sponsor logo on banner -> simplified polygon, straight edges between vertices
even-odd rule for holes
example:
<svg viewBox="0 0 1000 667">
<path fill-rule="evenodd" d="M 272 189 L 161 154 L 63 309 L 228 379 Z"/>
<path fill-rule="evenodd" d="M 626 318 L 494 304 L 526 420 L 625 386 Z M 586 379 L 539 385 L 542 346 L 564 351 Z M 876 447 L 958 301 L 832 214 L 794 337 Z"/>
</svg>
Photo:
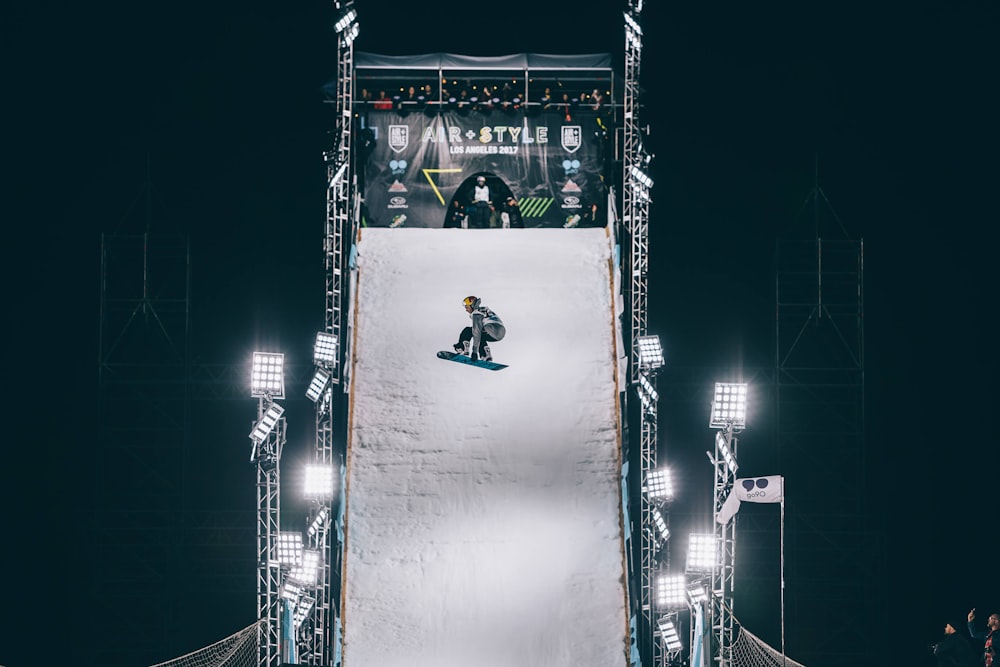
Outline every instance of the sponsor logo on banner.
<svg viewBox="0 0 1000 667">
<path fill-rule="evenodd" d="M 573 196 L 568 196 L 564 198 L 561 208 L 566 209 L 574 209 L 581 208 L 580 198 Z"/>
<path fill-rule="evenodd" d="M 401 196 L 394 196 L 390 198 L 388 206 L 389 209 L 403 209 L 408 208 L 408 206 L 406 198 Z"/>
<path fill-rule="evenodd" d="M 409 139 L 409 126 L 405 125 L 388 125 L 388 144 L 391 149 L 396 152 L 401 152 L 407 148 Z"/>
<path fill-rule="evenodd" d="M 407 192 L 407 188 L 401 183 L 397 180 L 394 180 L 393 184 L 388 188 L 388 192 L 393 193 Z"/>
<path fill-rule="evenodd" d="M 569 180 L 566 184 L 561 191 L 568 193 L 578 193 L 582 192 L 581 188 L 573 181 Z"/>
<path fill-rule="evenodd" d="M 562 126 L 561 131 L 561 145 L 567 152 L 574 153 L 582 146 L 582 128 L 577 124 L 572 126 Z"/>
<path fill-rule="evenodd" d="M 578 173 L 581 165 L 580 161 L 575 159 L 571 160 L 568 159 L 563 161 L 562 165 L 567 178 Z"/>
<path fill-rule="evenodd" d="M 399 176 L 405 173 L 407 165 L 407 160 L 391 160 L 389 163 L 389 167 L 391 172 L 393 176 Z"/>
</svg>

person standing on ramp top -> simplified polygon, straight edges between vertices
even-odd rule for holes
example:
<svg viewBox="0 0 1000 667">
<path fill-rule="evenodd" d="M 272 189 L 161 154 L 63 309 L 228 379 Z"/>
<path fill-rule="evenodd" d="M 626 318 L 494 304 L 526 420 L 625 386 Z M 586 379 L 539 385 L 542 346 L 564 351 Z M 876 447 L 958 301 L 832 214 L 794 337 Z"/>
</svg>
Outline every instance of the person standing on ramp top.
<svg viewBox="0 0 1000 667">
<path fill-rule="evenodd" d="M 492 355 L 488 343 L 502 340 L 506 333 L 505 325 L 496 313 L 482 304 L 480 298 L 473 296 L 468 296 L 463 301 L 463 305 L 472 320 L 472 325 L 464 328 L 460 333 L 459 342 L 453 346 L 456 353 L 467 355 L 474 361 L 481 359 L 485 361 L 492 361 Z"/>
</svg>

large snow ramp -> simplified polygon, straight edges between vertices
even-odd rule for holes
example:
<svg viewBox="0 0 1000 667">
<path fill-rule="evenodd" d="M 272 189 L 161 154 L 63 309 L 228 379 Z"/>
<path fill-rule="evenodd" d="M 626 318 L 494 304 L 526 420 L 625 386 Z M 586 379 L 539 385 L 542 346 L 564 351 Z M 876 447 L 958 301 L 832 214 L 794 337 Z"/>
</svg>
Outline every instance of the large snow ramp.
<svg viewBox="0 0 1000 667">
<path fill-rule="evenodd" d="M 485 230 L 365 228 L 359 239 L 347 477 L 343 595 L 344 667 L 625 667 L 628 644 L 620 475 L 620 449 L 611 250 L 605 229 L 567 230 L 543 229 Z M 506 322 L 507 338 L 491 345 L 495 359 L 511 367 L 492 372 L 438 359 L 434 353 L 450 348 L 470 321 L 461 304 L 466 295 L 477 295 Z"/>
</svg>

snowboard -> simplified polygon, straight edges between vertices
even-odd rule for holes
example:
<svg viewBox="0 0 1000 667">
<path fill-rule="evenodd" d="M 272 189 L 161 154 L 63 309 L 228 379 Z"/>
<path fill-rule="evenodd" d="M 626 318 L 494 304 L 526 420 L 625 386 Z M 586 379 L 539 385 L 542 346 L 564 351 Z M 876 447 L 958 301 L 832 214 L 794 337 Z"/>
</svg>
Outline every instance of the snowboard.
<svg viewBox="0 0 1000 667">
<path fill-rule="evenodd" d="M 468 356 L 448 351 L 439 351 L 436 356 L 441 359 L 448 360 L 493 371 L 501 370 L 508 367 L 506 364 L 501 364 L 493 361 L 477 360 L 474 361 Z"/>
</svg>

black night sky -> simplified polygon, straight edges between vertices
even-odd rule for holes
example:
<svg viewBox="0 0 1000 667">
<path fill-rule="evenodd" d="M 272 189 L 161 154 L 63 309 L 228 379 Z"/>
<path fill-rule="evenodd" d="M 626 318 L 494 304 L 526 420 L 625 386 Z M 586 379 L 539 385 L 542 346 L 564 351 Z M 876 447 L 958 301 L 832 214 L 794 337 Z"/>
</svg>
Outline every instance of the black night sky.
<svg viewBox="0 0 1000 667">
<path fill-rule="evenodd" d="M 654 186 L 650 218 L 650 330 L 663 338 L 669 364 L 710 373 L 713 368 L 774 368 L 774 280 L 770 265 L 776 239 L 812 237 L 809 198 L 818 155 L 819 184 L 851 238 L 864 238 L 867 426 L 871 514 L 884 524 L 888 570 L 883 583 L 884 615 L 858 616 L 869 644 L 901 664 L 932 665 L 927 645 L 977 606 L 981 622 L 1000 607 L 1000 588 L 990 566 L 1000 544 L 996 531 L 995 250 L 1000 220 L 995 203 L 1000 7 L 986 0 L 945 3 L 666 3 L 653 0 L 643 9 L 642 124 L 649 124 Z M 252 569 L 244 592 L 220 603 L 191 596 L 192 617 L 161 654 L 108 652 L 120 630 L 97 617 L 87 555 L 101 537 L 86 529 L 92 514 L 96 438 L 101 235 L 143 232 L 190 235 L 192 251 L 192 341 L 195 364 L 236 364 L 258 345 L 278 346 L 305 361 L 323 317 L 324 152 L 334 119 L 319 90 L 336 72 L 332 1 L 303 3 L 23 4 L 5 10 L 5 188 L 8 192 L 6 277 L 8 354 L 14 361 L 5 386 L 8 426 L 3 448 L 7 529 L 2 559 L 6 602 L 0 618 L 0 665 L 71 664 L 144 665 L 182 655 L 246 626 L 254 616 Z M 622 53 L 621 5 L 516 1 L 446 7 L 358 0 L 361 50 L 398 55 L 433 52 L 490 55 L 513 53 Z M 193 427 L 211 462 L 231 456 L 233 469 L 206 485 L 206 473 L 189 472 L 206 508 L 254 507 L 244 442 L 257 405 L 249 399 L 202 404 Z M 710 487 L 708 411 L 682 401 L 660 405 L 660 448 Z M 806 487 L 814 477 L 836 489 L 819 469 L 780 470 Z M 750 426 L 741 445 L 749 456 L 771 444 Z M 820 631 L 826 622 L 823 600 L 817 600 L 808 620 Z M 152 590 L 141 604 L 157 607 L 162 591 Z M 304 408 L 300 425 L 303 439 L 313 423 Z"/>
</svg>

